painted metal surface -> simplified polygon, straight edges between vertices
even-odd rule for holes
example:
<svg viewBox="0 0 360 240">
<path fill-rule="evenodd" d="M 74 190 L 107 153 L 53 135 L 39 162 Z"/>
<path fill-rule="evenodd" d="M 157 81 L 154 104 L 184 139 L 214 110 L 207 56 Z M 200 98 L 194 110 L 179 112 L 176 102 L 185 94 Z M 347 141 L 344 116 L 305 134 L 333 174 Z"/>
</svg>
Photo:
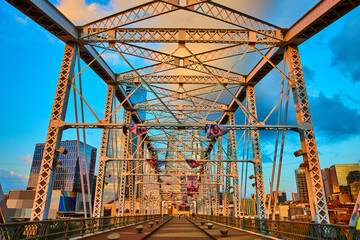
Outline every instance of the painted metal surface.
<svg viewBox="0 0 360 240">
<path fill-rule="evenodd" d="M 85 25 L 78 28 L 46 0 L 6 0 L 67 44 L 65 50 L 48 131 L 44 155 L 31 220 L 42 220 L 46 218 L 51 195 L 52 177 L 57 146 L 61 140 L 62 131 L 71 128 L 103 128 L 102 132 L 94 206 L 94 217 L 101 217 L 103 190 L 104 186 L 105 162 L 110 161 L 107 154 L 109 146 L 109 132 L 116 134 L 125 125 L 112 120 L 114 115 L 122 109 L 126 112 L 124 120 L 125 124 L 138 124 L 149 131 L 142 137 L 129 133 L 122 144 L 125 158 L 120 161 L 118 216 L 124 216 L 127 201 L 130 207 L 129 214 L 134 216 L 139 209 L 140 214 L 161 213 L 161 201 L 168 200 L 173 189 L 166 186 L 177 186 L 178 190 L 173 198 L 178 198 L 186 192 L 184 177 L 188 175 L 201 175 L 200 186 L 201 194 L 195 194 L 193 199 L 202 213 L 221 215 L 220 200 L 223 201 L 222 211 L 225 216 L 240 216 L 239 190 L 236 133 L 250 130 L 253 153 L 258 213 L 260 218 L 265 218 L 264 197 L 259 130 L 289 130 L 299 132 L 305 165 L 307 164 L 312 186 L 312 203 L 318 223 L 329 222 L 314 134 L 304 80 L 297 46 L 360 4 L 360 0 L 323 0 L 316 5 L 289 29 L 284 29 L 212 1 L 202 0 L 177 1 L 173 0 L 155 0 L 120 12 Z M 68 95 L 71 87 L 70 81 L 73 75 L 74 57 L 78 47 L 81 57 L 102 79 L 108 86 L 104 118 L 96 123 L 75 123 L 65 122 Z M 257 115 L 254 87 L 274 68 L 290 82 L 297 112 L 298 126 L 267 125 L 259 121 Z M 176 11 L 185 11 L 235 26 L 227 29 L 191 28 L 134 28 L 131 24 L 137 23 Z M 98 52 L 99 48 L 112 51 L 121 56 L 131 70 L 115 74 Z M 226 124 L 230 131 L 227 136 L 209 139 L 198 132 L 205 124 Z M 239 73 L 232 69 L 249 54 L 260 54 L 260 61 L 247 73 Z M 155 42 L 176 44 L 172 53 L 135 44 Z M 169 161 L 166 167 L 150 168 L 143 159 L 157 157 Z M 191 169 L 184 163 L 186 159 L 208 161 L 207 166 Z M 146 66 L 132 66 L 127 56 L 135 57 L 152 61 Z M 289 76 L 275 66 L 283 60 L 284 53 L 288 63 Z M 236 124 L 235 112 L 240 109 L 246 117 L 247 124 Z M 217 66 L 214 62 L 231 58 L 237 59 L 233 66 Z M 190 44 L 200 44 L 216 46 L 195 52 Z M 173 74 L 173 70 L 183 70 L 190 73 Z M 234 204 L 234 212 L 229 211 L 231 198 Z M 132 95 L 142 96 L 141 100 L 133 100 Z M 215 185 L 207 184 L 208 181 L 215 181 Z M 116 109 L 112 108 L 114 102 L 118 103 Z M 242 105 L 245 99 L 248 106 Z"/>
</svg>

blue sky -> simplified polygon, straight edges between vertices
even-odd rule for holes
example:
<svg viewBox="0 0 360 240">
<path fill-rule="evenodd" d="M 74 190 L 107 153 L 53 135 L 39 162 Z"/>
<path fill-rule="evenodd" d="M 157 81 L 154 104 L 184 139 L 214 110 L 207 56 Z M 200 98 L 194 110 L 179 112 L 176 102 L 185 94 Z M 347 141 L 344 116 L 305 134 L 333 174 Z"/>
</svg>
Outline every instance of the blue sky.
<svg viewBox="0 0 360 240">
<path fill-rule="evenodd" d="M 1 82 L 0 109 L 3 114 L 0 120 L 1 131 L 0 140 L 0 182 L 5 193 L 10 189 L 25 189 L 35 145 L 45 141 L 47 129 L 64 48 L 63 43 L 6 2 L 0 1 L 1 32 L 0 47 L 4 57 L 0 59 L 1 72 L 3 76 Z M 360 45 L 360 7 L 354 10 L 303 44 L 299 47 L 310 103 L 318 146 L 321 167 L 325 168 L 337 163 L 355 163 L 360 161 L 360 59 L 360 48 L 356 47 Z M 258 0 L 251 6 L 245 6 L 250 14 L 282 27 L 288 27 L 317 2 L 312 0 L 306 0 L 299 6 L 291 1 L 273 1 L 268 11 L 255 5 L 264 1 Z M 296 189 L 294 171 L 302 160 L 294 157 L 292 153 L 299 148 L 298 134 L 291 133 L 286 136 L 284 163 L 282 171 L 280 189 L 288 191 L 288 199 Z M 84 73 L 84 90 L 86 90 L 86 98 L 97 114 L 102 117 L 107 86 L 94 74 L 89 70 Z M 273 149 L 273 141 L 264 134 L 261 142 L 264 165 L 264 179 L 266 192 L 271 172 Z M 95 13 L 105 15 L 114 12 L 117 5 L 109 1 L 76 1 L 88 9 L 89 16 Z M 258 108 L 268 108 L 266 100 L 262 96 L 267 94 L 266 85 L 272 82 L 271 75 L 257 86 Z M 88 144 L 99 148 L 100 130 L 93 130 L 87 134 Z M 74 133 L 66 131 L 62 139 L 74 139 Z M 69 1 L 51 1 L 58 6 Z M 128 6 L 130 1 L 125 1 L 124 6 Z M 69 113 L 70 119 L 73 114 Z"/>
</svg>

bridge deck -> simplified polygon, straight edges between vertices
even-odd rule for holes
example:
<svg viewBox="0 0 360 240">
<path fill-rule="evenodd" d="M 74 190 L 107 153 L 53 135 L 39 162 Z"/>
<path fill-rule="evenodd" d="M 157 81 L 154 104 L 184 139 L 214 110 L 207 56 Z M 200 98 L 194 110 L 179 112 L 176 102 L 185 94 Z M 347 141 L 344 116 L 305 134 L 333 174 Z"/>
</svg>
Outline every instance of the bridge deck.
<svg viewBox="0 0 360 240">
<path fill-rule="evenodd" d="M 198 218 L 197 217 L 195 221 L 191 220 L 193 224 L 200 228 L 215 239 L 230 240 L 247 240 L 254 239 L 252 240 L 273 239 L 277 239 L 269 236 L 262 236 L 257 234 L 253 234 L 249 232 L 244 231 L 233 228 L 225 227 L 223 225 L 217 224 L 213 222 L 210 222 L 214 225 L 213 226 L 211 230 L 205 225 L 209 222 L 203 219 Z M 223 229 L 221 228 L 226 228 L 228 231 L 228 236 L 224 237 L 221 236 L 220 229 Z M 205 224 L 201 226 L 201 222 L 205 222 Z"/>
<path fill-rule="evenodd" d="M 253 240 L 268 239 L 272 239 L 261 236 L 228 227 L 228 237 L 221 237 L 220 228 L 224 228 L 223 226 L 213 223 L 213 229 L 209 230 L 206 225 L 202 226 L 199 218 L 194 221 L 190 221 L 184 218 L 178 218 L 176 217 L 169 220 L 160 220 L 159 224 L 154 224 L 154 228 L 150 228 L 148 222 L 142 224 L 144 227 L 142 234 L 137 233 L 135 229 L 137 225 L 126 227 L 104 233 L 82 238 L 88 240 L 106 240 L 109 235 L 113 233 L 117 233 L 120 234 L 120 239 L 135 240 L 147 239 L 152 240 L 193 240 L 224 239 L 233 240 L 237 239 L 242 240 L 255 239 Z"/>
<path fill-rule="evenodd" d="M 186 219 L 182 217 L 183 218 L 173 218 L 163 226 L 161 227 L 147 238 L 145 239 L 154 240 L 172 240 L 179 239 L 194 240 L 206 240 L 213 239 L 200 229 Z"/>
</svg>

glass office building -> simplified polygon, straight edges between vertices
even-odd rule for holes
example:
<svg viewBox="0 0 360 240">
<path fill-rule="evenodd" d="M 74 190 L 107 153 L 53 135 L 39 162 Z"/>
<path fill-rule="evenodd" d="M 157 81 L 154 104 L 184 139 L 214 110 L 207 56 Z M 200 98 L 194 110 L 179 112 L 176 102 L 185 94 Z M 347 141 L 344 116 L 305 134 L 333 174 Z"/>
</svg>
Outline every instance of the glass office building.
<svg viewBox="0 0 360 240">
<path fill-rule="evenodd" d="M 308 192 L 306 176 L 305 169 L 301 168 L 299 168 L 295 170 L 296 181 L 298 193 L 299 201 L 302 202 L 308 203 L 309 201 L 309 196 Z"/>
<path fill-rule="evenodd" d="M 75 192 L 81 192 L 80 169 L 78 148 L 76 139 L 71 141 L 62 141 L 59 146 L 68 150 L 68 154 L 59 154 L 58 159 L 61 163 L 61 165 L 56 167 L 56 170 L 54 178 L 54 183 L 53 190 L 61 190 Z M 87 173 L 89 177 L 90 181 L 90 189 L 92 189 L 94 176 L 94 172 L 96 160 L 96 155 L 97 149 L 89 145 L 85 145 L 83 142 L 79 142 L 80 148 L 80 153 L 84 183 L 85 191 L 88 189 L 86 185 L 87 182 L 85 172 L 87 167 Z M 43 143 L 41 144 L 36 144 L 35 150 L 28 183 L 27 190 L 35 190 L 37 183 L 44 151 L 45 144 Z M 86 151 L 86 160 L 87 166 L 85 166 L 85 149 Z"/>
</svg>

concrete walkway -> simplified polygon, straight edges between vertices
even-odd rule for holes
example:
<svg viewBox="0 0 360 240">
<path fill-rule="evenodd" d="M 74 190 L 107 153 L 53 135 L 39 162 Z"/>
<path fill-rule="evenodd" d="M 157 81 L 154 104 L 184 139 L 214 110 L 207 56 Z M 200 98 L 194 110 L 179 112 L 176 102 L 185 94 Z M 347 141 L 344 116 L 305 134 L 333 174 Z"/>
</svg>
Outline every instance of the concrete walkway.
<svg viewBox="0 0 360 240">
<path fill-rule="evenodd" d="M 157 225 L 155 220 L 154 225 L 150 229 L 149 222 L 143 223 L 141 224 L 144 228 L 141 234 L 137 233 L 136 228 L 139 224 L 121 228 L 102 233 L 91 235 L 81 238 L 76 239 L 97 240 L 106 240 L 109 235 L 113 233 L 118 233 L 120 236 L 120 240 L 124 239 L 129 240 L 141 240 L 145 239 L 150 240 L 207 240 L 211 239 L 230 240 L 256 240 L 275 239 L 262 236 L 240 230 L 222 226 L 218 224 L 213 223 L 213 229 L 208 229 L 206 225 L 208 221 L 197 218 L 195 221 L 191 220 L 191 221 L 183 217 L 180 218 L 174 217 L 169 220 L 161 219 Z M 228 236 L 223 237 L 219 231 L 225 227 L 228 231 Z M 201 225 L 201 221 L 205 223 L 204 225 Z"/>
<path fill-rule="evenodd" d="M 107 238 L 110 234 L 114 233 L 118 233 L 120 236 L 120 240 L 124 239 L 127 240 L 139 240 L 143 239 L 152 232 L 156 231 L 159 228 L 168 221 L 168 219 L 164 220 L 165 219 L 159 219 L 159 223 L 157 224 L 156 225 L 156 220 L 152 221 L 148 221 L 144 223 L 138 224 L 131 226 L 123 227 L 118 229 L 112 230 L 106 232 L 85 236 L 77 239 L 94 240 L 107 240 Z M 139 225 L 141 225 L 144 227 L 142 233 L 138 234 L 135 227 Z M 152 227 L 149 226 L 149 222 L 153 222 L 154 223 Z"/>
<path fill-rule="evenodd" d="M 211 222 L 213 225 L 212 229 L 208 229 L 207 224 L 209 221 L 202 219 L 196 218 L 196 220 L 191 220 L 192 223 L 199 227 L 210 235 L 215 239 L 226 240 L 263 240 L 276 239 L 271 237 L 266 237 L 248 232 L 237 229 L 232 228 L 223 226 L 215 223 Z M 220 229 L 227 229 L 229 234 L 225 237 L 221 236 Z M 201 225 L 201 222 L 204 222 L 204 225 Z"/>
<path fill-rule="evenodd" d="M 176 218 L 173 218 L 163 226 L 160 228 L 155 232 L 145 239 L 154 240 L 206 240 L 213 239 L 204 232 L 195 226 L 190 222 L 186 219 L 184 217 L 178 218 L 174 217 Z"/>
</svg>

